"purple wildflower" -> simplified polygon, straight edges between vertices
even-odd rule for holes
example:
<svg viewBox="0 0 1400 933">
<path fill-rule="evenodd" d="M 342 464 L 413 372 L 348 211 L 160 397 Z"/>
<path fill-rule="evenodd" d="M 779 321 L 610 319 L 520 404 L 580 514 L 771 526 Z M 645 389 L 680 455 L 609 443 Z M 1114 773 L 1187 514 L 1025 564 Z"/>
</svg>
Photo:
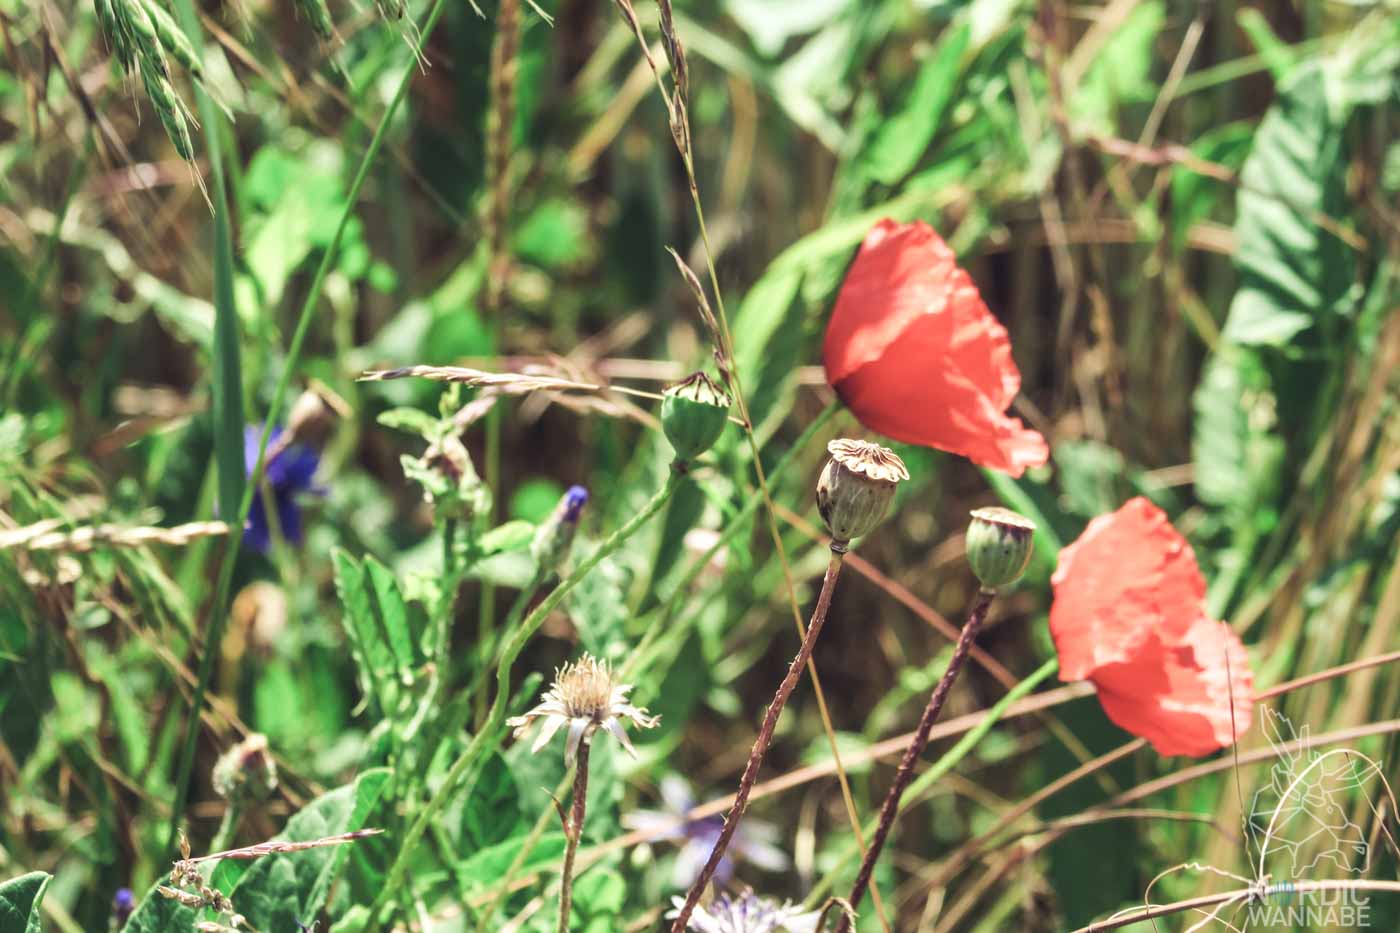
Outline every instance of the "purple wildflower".
<svg viewBox="0 0 1400 933">
<path fill-rule="evenodd" d="M 790 901 L 781 903 L 755 895 L 751 890 L 745 889 L 737 898 L 723 893 L 707 906 L 697 906 L 688 923 L 688 929 L 697 933 L 815 933 L 822 912 L 804 912 Z M 672 900 L 678 909 L 667 915 L 674 918 L 684 904 L 684 899 L 677 897 Z"/>
<path fill-rule="evenodd" d="M 267 460 L 264 465 L 263 486 L 270 494 L 259 488 L 253 499 L 244 538 L 248 546 L 261 553 L 267 553 L 271 548 L 272 530 L 266 508 L 269 497 L 276 512 L 277 527 L 282 539 L 292 543 L 300 542 L 303 533 L 300 510 L 295 498 L 300 494 L 309 491 L 320 493 L 320 489 L 313 484 L 313 477 L 320 463 L 319 453 L 296 444 L 283 445 L 278 442 L 284 430 L 275 426 L 269 435 Z M 262 425 L 246 425 L 245 430 L 245 468 L 250 478 L 257 461 Z"/>
<path fill-rule="evenodd" d="M 131 889 L 127 887 L 117 889 L 112 902 L 111 911 L 112 928 L 119 929 L 128 921 L 136 906 L 134 895 Z"/>
<path fill-rule="evenodd" d="M 576 524 L 579 520 L 583 507 L 587 504 L 589 497 L 587 490 L 581 485 L 573 485 L 566 492 L 560 504 L 561 517 L 564 522 Z"/>
<path fill-rule="evenodd" d="M 720 814 L 688 822 L 686 816 L 697 804 L 691 789 L 683 778 L 673 774 L 662 778 L 660 789 L 665 811 L 638 811 L 623 816 L 622 822 L 629 829 L 644 831 L 656 838 L 681 842 L 681 849 L 676 860 L 672 880 L 674 887 L 687 890 L 700 873 L 723 828 L 723 818 Z M 722 886 L 732 880 L 735 872 L 735 860 L 743 860 L 765 871 L 782 872 L 790 866 L 789 857 L 774 844 L 780 835 L 775 826 L 747 818 L 738 828 L 716 871 L 715 881 Z"/>
</svg>

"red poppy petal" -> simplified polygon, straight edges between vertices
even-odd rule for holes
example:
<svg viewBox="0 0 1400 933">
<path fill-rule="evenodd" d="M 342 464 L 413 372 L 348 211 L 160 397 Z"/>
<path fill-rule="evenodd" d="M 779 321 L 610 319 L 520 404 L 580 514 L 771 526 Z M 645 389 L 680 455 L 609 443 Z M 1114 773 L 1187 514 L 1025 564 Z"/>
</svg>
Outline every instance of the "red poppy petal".
<svg viewBox="0 0 1400 933">
<path fill-rule="evenodd" d="M 1061 550 L 1052 582 L 1054 597 L 1050 615 L 1050 630 L 1060 657 L 1060 678 L 1067 681 L 1089 678 L 1101 667 L 1130 661 L 1150 634 L 1155 633 L 1166 644 L 1176 644 L 1200 616 L 1206 589 L 1193 552 L 1162 511 L 1145 498 L 1136 497 L 1115 512 L 1092 520 L 1078 540 Z"/>
<path fill-rule="evenodd" d="M 948 320 L 926 317 L 910 325 L 878 362 L 860 368 L 834 385 L 840 397 L 865 426 L 895 440 L 924 445 L 962 455 L 979 464 L 1019 476 L 1029 467 L 1045 463 L 1049 450 L 1043 437 L 1016 418 L 1003 414 L 1004 406 L 988 396 L 963 368 L 964 356 L 977 356 L 952 347 L 947 336 L 940 332 Z M 979 342 L 986 332 L 972 336 L 972 342 Z"/>
<path fill-rule="evenodd" d="M 1245 649 L 1238 637 L 1223 623 L 1200 616 L 1177 645 L 1166 644 L 1153 632 L 1130 662 L 1102 667 L 1092 675 L 1105 714 L 1126 731 L 1148 740 L 1159 754 L 1202 756 L 1228 745 L 1249 729 L 1252 719 L 1253 679 Z"/>
<path fill-rule="evenodd" d="M 1015 365 L 1006 331 L 989 311 L 968 274 L 957 266 L 952 250 L 927 224 L 882 220 L 870 231 L 844 282 L 827 328 L 823 351 L 827 379 L 865 426 L 897 440 L 944 449 L 1019 477 L 1025 468 L 1046 462 L 1049 451 L 1043 437 L 1004 413 L 1020 389 L 1020 375 Z"/>
</svg>

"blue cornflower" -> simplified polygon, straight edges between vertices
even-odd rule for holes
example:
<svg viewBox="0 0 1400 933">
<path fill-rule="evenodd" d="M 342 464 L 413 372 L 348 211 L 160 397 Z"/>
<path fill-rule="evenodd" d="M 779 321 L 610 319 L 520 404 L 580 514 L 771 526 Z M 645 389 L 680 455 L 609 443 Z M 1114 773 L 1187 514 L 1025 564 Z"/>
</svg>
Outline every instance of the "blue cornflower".
<svg viewBox="0 0 1400 933">
<path fill-rule="evenodd" d="M 688 782 L 673 773 L 661 779 L 660 789 L 665 811 L 640 810 L 623 816 L 622 822 L 629 829 L 645 831 L 653 837 L 682 843 L 676 860 L 672 881 L 677 888 L 686 889 L 695 881 L 719 838 L 725 820 L 719 815 L 689 821 L 686 816 L 697 804 Z M 788 856 L 774 844 L 779 837 L 779 831 L 770 824 L 747 818 L 737 829 L 715 872 L 715 881 L 723 887 L 734 877 L 735 860 L 744 860 L 765 871 L 783 872 L 791 865 Z"/>
<path fill-rule="evenodd" d="M 269 436 L 262 488 L 256 490 L 243 540 L 251 548 L 261 553 L 267 553 L 271 547 L 272 531 L 268 518 L 265 499 L 269 498 L 276 511 L 277 526 L 282 539 L 292 543 L 298 543 L 303 538 L 300 510 L 295 498 L 303 492 L 324 492 L 312 482 L 320 461 L 318 452 L 293 443 L 287 444 L 279 442 L 284 430 L 274 426 Z M 250 478 L 257 461 L 262 425 L 246 425 L 245 430 L 245 469 Z M 263 489 L 270 491 L 270 496 L 264 495 Z"/>
<path fill-rule="evenodd" d="M 112 929 L 119 929 L 128 921 L 136 906 L 134 895 L 130 888 L 122 887 L 117 890 L 112 901 L 111 912 Z"/>
</svg>

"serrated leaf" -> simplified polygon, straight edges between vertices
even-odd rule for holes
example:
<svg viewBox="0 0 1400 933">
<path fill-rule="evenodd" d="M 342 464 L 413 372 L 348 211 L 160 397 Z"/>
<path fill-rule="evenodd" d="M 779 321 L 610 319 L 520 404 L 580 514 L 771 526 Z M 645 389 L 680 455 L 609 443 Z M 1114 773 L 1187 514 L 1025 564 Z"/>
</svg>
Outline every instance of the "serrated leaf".
<svg viewBox="0 0 1400 933">
<path fill-rule="evenodd" d="M 361 687 L 367 697 L 373 698 L 383 712 L 394 711 L 397 690 L 392 678 L 393 652 L 380 636 L 366 587 L 366 572 L 346 551 L 335 549 L 332 554 L 335 571 L 335 585 L 343 609 L 342 620 L 361 681 Z"/>
<path fill-rule="evenodd" d="M 229 897 L 256 930 L 296 930 L 298 923 L 312 924 L 324 905 L 331 886 L 350 853 L 353 843 L 270 855 L 247 864 L 246 870 L 233 860 L 224 861 L 215 872 L 214 882 L 219 888 L 236 876 Z M 353 784 L 345 785 L 317 798 L 292 817 L 278 841 L 308 841 L 362 829 L 377 803 L 390 774 L 387 768 L 363 772 Z"/>
<path fill-rule="evenodd" d="M 392 571 L 371 555 L 366 555 L 363 564 L 376 618 L 381 632 L 393 655 L 401 675 L 406 675 L 414 663 L 413 636 L 410 629 L 408 608 Z"/>
<path fill-rule="evenodd" d="M 0 883 L 0 929 L 8 933 L 42 933 L 40 905 L 52 876 L 44 872 L 34 871 Z"/>
<path fill-rule="evenodd" d="M 1295 70 L 1261 124 L 1242 174 L 1238 204 L 1236 264 L 1240 273 L 1240 286 L 1231 305 L 1223 335 L 1236 344 L 1283 346 L 1316 324 L 1326 325 L 1348 312 L 1353 302 L 1354 261 L 1351 249 L 1325 226 L 1324 217 L 1339 218 L 1345 210 L 1344 116 L 1329 108 L 1326 76 L 1319 62 L 1311 62 Z"/>
</svg>

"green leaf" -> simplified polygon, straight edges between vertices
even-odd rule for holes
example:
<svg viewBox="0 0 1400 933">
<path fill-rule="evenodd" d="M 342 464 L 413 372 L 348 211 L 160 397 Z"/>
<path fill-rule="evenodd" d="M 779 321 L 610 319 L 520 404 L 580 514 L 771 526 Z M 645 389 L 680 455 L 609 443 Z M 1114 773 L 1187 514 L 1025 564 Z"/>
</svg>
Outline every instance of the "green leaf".
<svg viewBox="0 0 1400 933">
<path fill-rule="evenodd" d="M 366 555 L 363 565 L 367 576 L 366 580 L 372 597 L 375 616 L 381 633 L 391 649 L 401 675 L 406 675 L 414 663 L 413 638 L 408 619 L 408 610 L 393 572 L 371 555 Z"/>
<path fill-rule="evenodd" d="M 576 926 L 586 931 L 606 931 L 619 929 L 619 916 L 626 899 L 626 885 L 622 876 L 614 869 L 596 869 L 579 874 L 573 888 L 572 914 L 577 917 Z"/>
<path fill-rule="evenodd" d="M 46 889 L 53 876 L 44 872 L 34 871 L 0 883 L 0 929 L 8 933 L 38 933 L 42 930 L 40 908 Z"/>
<path fill-rule="evenodd" d="M 477 852 L 508 840 L 523 823 L 519 802 L 520 791 L 512 772 L 499 754 L 493 754 L 486 761 L 469 795 L 461 795 L 458 837 L 463 852 Z"/>
<path fill-rule="evenodd" d="M 168 883 L 168 879 L 163 876 L 147 892 L 123 928 L 123 933 L 188 933 L 193 930 L 196 919 L 194 911 L 175 900 L 164 896 L 157 889 L 157 885 Z"/>
<path fill-rule="evenodd" d="M 923 64 L 907 97 L 897 111 L 881 122 L 861 160 L 868 175 L 875 180 L 893 186 L 913 170 L 937 133 L 957 88 L 963 57 L 969 45 L 971 27 L 964 23 L 946 32 L 935 53 Z"/>
<path fill-rule="evenodd" d="M 1275 81 L 1284 81 L 1300 57 L 1299 51 L 1279 38 L 1265 16 L 1257 10 L 1247 8 L 1239 11 L 1236 18 L 1241 29 L 1249 38 L 1272 75 Z"/>
<path fill-rule="evenodd" d="M 471 894 L 488 889 L 497 884 L 510 868 L 527 838 L 526 834 L 521 834 L 473 854 L 462 865 L 458 873 L 467 888 L 465 893 Z M 530 852 L 519 872 L 524 873 L 556 867 L 563 853 L 565 838 L 562 832 L 545 833 Z"/>
<path fill-rule="evenodd" d="M 1195 493 L 1206 504 L 1229 509 L 1238 519 L 1254 520 L 1260 508 L 1272 500 L 1276 490 L 1285 444 L 1274 432 L 1277 402 L 1271 390 L 1270 378 L 1256 352 L 1245 348 L 1223 345 L 1208 361 L 1193 397 L 1194 416 L 1192 442 Z"/>
<path fill-rule="evenodd" d="M 332 552 L 336 589 L 344 610 L 342 620 L 365 695 L 374 699 L 384 713 L 392 712 L 396 707 L 397 690 L 391 674 L 393 667 L 393 652 L 379 633 L 379 629 L 366 587 L 366 571 L 346 552 L 337 548 Z"/>
<path fill-rule="evenodd" d="M 482 535 L 479 544 L 483 557 L 522 550 L 528 547 L 533 539 L 536 530 L 533 523 L 525 521 L 509 521 L 488 531 Z"/>
<path fill-rule="evenodd" d="M 1241 282 L 1230 308 L 1223 335 L 1234 343 L 1280 346 L 1317 324 L 1327 325 L 1348 312 L 1354 302 L 1354 259 L 1351 249 L 1325 226 L 1324 215 L 1335 220 L 1346 210 L 1344 133 L 1345 117 L 1328 106 L 1327 76 L 1319 63 L 1311 62 L 1297 70 L 1263 120 L 1242 173 L 1238 205 L 1236 262 Z"/>
<path fill-rule="evenodd" d="M 1138 4 L 1104 43 L 1074 90 L 1068 108 L 1076 132 L 1112 135 L 1116 132 L 1117 112 L 1125 106 L 1151 102 L 1158 92 L 1158 85 L 1152 80 L 1153 44 L 1162 30 L 1166 16 L 1164 5 L 1158 1 Z"/>
<path fill-rule="evenodd" d="M 234 860 L 224 860 L 214 874 L 214 885 L 221 887 L 236 878 L 229 895 L 239 912 L 245 915 L 253 927 L 262 930 L 296 930 L 298 922 L 310 925 L 323 908 L 331 886 L 355 843 L 274 854 L 252 861 L 244 871 Z M 292 817 L 277 841 L 309 841 L 362 829 L 375 807 L 391 773 L 386 768 L 363 772 L 353 784 L 345 785 L 316 799 Z"/>
</svg>

